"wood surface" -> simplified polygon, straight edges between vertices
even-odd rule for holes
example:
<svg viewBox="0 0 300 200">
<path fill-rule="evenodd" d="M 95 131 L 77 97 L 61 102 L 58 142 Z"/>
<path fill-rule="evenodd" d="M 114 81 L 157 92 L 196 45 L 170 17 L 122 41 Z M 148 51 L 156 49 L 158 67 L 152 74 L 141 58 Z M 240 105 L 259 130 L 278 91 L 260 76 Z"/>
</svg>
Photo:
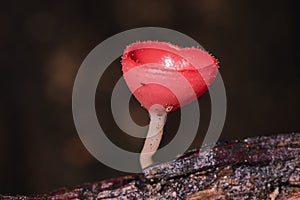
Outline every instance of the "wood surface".
<svg viewBox="0 0 300 200">
<path fill-rule="evenodd" d="M 249 138 L 239 141 L 228 143 L 219 144 L 213 147 L 189 152 L 175 160 L 151 166 L 145 169 L 144 173 L 125 176 L 93 183 L 84 184 L 73 188 L 64 188 L 48 194 L 44 194 L 30 197 L 26 196 L 8 196 L 0 195 L 0 199 L 22 199 L 26 200 L 33 199 L 37 200 L 44 199 L 117 199 L 121 200 L 126 199 L 186 199 L 191 200 L 234 199 L 238 200 L 245 199 L 250 199 L 293 200 L 300 199 L 300 133 L 291 133 L 289 134 L 280 134 L 272 136 L 265 136 Z"/>
</svg>

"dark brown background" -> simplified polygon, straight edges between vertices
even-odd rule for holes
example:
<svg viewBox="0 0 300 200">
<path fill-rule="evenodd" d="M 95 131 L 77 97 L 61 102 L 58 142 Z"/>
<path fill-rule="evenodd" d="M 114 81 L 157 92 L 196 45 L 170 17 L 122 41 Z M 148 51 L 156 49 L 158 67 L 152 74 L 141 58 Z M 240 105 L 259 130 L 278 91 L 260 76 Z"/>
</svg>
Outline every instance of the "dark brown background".
<svg viewBox="0 0 300 200">
<path fill-rule="evenodd" d="M 119 1 L 10 1 L 2 2 L 0 8 L 1 84 L 0 113 L 0 194 L 33 194 L 46 192 L 64 186 L 70 186 L 125 174 L 106 167 L 91 156 L 85 149 L 78 137 L 73 123 L 71 105 L 71 95 L 74 78 L 79 67 L 84 58 L 95 46 L 108 37 L 128 29 L 147 26 L 154 26 L 171 28 L 191 36 L 217 57 L 220 61 L 221 73 L 224 80 L 228 98 L 228 113 L 221 140 L 231 140 L 256 135 L 266 135 L 300 130 L 299 117 L 300 103 L 299 32 L 299 1 L 288 0 L 284 1 L 262 1 L 244 0 L 214 1 L 210 0 L 190 1 L 161 0 Z M 97 95 L 97 109 L 100 122 L 115 143 L 127 149 L 139 151 L 142 146 L 142 141 L 128 137 L 117 128 L 110 116 L 109 105 L 110 92 L 115 82 L 121 75 L 119 59 L 110 66 L 101 82 Z M 199 101 L 202 119 L 199 130 L 199 135 L 191 147 L 199 147 L 209 121 L 209 97 L 206 93 Z M 167 136 L 162 143 L 166 145 L 178 128 L 178 118 L 181 112 L 175 112 L 169 115 L 166 127 Z M 147 114 L 133 98 L 130 109 L 134 118 L 139 124 L 147 124 Z"/>
</svg>

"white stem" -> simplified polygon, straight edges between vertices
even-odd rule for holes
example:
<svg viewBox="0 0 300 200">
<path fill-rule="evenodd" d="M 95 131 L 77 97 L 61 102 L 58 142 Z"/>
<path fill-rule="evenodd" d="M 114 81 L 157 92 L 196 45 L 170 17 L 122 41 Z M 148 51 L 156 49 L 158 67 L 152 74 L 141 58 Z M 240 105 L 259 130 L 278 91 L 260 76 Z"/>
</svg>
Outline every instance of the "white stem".
<svg viewBox="0 0 300 200">
<path fill-rule="evenodd" d="M 153 160 L 152 157 L 155 153 L 159 147 L 163 132 L 163 128 L 165 123 L 165 121 L 167 114 L 165 111 L 159 111 L 159 113 L 156 109 L 156 111 L 149 111 L 150 119 L 149 129 L 145 141 L 140 157 L 140 161 L 142 169 L 143 169 L 153 164 Z"/>
</svg>

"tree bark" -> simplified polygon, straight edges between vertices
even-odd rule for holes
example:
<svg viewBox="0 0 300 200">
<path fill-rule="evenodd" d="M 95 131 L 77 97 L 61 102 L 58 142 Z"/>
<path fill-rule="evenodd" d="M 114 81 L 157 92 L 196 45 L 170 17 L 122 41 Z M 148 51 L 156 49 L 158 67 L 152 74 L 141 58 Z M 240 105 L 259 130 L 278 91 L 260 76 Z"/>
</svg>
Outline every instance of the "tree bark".
<svg viewBox="0 0 300 200">
<path fill-rule="evenodd" d="M 39 200 L 44 199 L 123 199 L 186 199 L 190 200 L 213 199 L 250 199 L 293 200 L 300 199 L 300 133 L 291 133 L 272 136 L 250 138 L 230 143 L 225 143 L 217 145 L 211 148 L 207 148 L 196 151 L 192 151 L 175 160 L 151 166 L 145 169 L 143 174 L 135 174 L 89 184 L 85 184 L 80 186 L 68 189 L 61 189 L 55 192 L 32 197 L 20 196 L 0 196 L 0 199 L 22 199 L 26 200 L 33 199 Z"/>
</svg>

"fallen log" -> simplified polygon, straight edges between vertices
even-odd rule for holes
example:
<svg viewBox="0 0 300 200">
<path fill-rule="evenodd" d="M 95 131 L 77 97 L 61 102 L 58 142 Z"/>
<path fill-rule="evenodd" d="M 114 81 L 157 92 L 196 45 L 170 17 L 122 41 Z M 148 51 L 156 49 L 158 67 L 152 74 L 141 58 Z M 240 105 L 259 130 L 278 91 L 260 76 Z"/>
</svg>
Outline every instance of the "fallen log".
<svg viewBox="0 0 300 200">
<path fill-rule="evenodd" d="M 300 199 L 300 133 L 293 133 L 270 136 L 255 137 L 229 143 L 219 144 L 211 148 L 206 148 L 196 151 L 192 151 L 172 161 L 157 164 L 146 168 L 142 174 L 135 174 L 94 183 L 90 183 L 68 189 L 64 188 L 52 193 L 28 197 L 26 196 L 6 196 L 0 195 L 0 199 L 24 200 L 61 199 L 117 199 L 121 200 L 126 199 L 186 199 L 190 200 L 213 199 L 248 199 L 293 200 Z"/>
</svg>

